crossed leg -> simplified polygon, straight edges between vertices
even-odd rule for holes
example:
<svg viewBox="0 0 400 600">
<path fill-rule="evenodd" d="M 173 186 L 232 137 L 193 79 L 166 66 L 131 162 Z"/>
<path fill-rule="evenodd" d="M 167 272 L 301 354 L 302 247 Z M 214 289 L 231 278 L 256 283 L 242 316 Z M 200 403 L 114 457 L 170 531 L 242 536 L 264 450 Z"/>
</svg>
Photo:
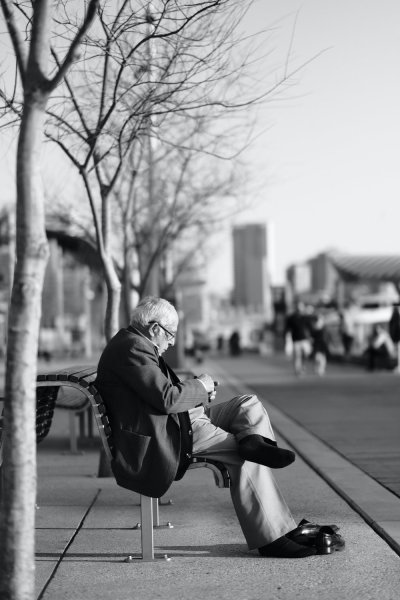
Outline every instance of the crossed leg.
<svg viewBox="0 0 400 600">
<path fill-rule="evenodd" d="M 246 436 L 256 434 L 274 440 L 275 438 L 267 412 L 256 396 L 252 395 L 237 396 L 230 401 L 204 409 L 199 407 L 189 411 L 193 433 L 193 455 L 217 460 L 225 464 L 231 477 L 231 496 L 235 510 L 249 549 L 259 548 L 274 541 L 293 529 L 296 525 L 289 509 L 276 483 L 271 471 L 268 467 L 244 460 L 238 455 L 238 442 Z"/>
</svg>

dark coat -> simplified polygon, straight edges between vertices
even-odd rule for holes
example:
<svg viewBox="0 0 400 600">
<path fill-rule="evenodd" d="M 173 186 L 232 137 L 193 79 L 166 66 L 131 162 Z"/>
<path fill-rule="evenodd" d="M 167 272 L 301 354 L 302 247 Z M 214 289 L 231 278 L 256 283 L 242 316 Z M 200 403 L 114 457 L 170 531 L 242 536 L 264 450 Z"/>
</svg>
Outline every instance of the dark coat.
<svg viewBox="0 0 400 600">
<path fill-rule="evenodd" d="M 291 336 L 293 342 L 307 340 L 309 336 L 309 327 L 306 316 L 296 311 L 288 315 L 286 319 L 285 326 L 285 336 L 288 332 Z"/>
<path fill-rule="evenodd" d="M 110 421 L 115 449 L 111 467 L 117 482 L 121 486 L 151 497 L 161 497 L 177 477 L 180 460 L 186 457 L 186 462 L 180 470 L 178 477 L 182 476 L 191 456 L 191 433 L 187 410 L 208 401 L 208 393 L 200 381 L 193 379 L 182 382 L 159 355 L 157 349 L 152 342 L 132 327 L 118 331 L 106 346 L 100 358 L 95 384 L 105 403 Z"/>
</svg>

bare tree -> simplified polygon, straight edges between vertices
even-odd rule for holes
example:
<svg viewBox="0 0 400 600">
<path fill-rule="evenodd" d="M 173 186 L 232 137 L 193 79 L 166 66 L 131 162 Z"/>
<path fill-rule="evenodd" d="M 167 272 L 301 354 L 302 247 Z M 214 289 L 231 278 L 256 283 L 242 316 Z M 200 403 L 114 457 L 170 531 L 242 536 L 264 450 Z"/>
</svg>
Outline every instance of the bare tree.
<svg viewBox="0 0 400 600">
<path fill-rule="evenodd" d="M 274 82 L 264 93 L 257 95 L 251 85 L 252 63 L 253 58 L 245 40 L 240 40 L 236 30 L 249 2 L 226 0 L 176 4 L 160 0 L 133 14 L 129 10 L 132 3 L 123 2 L 117 11 L 109 4 L 100 11 L 99 26 L 86 41 L 83 59 L 74 73 L 66 79 L 64 88 L 49 110 L 46 133 L 50 139 L 56 142 L 76 167 L 82 177 L 91 208 L 98 250 L 102 260 L 108 293 L 105 326 L 106 339 L 110 338 L 118 327 L 118 314 L 121 284 L 115 259 L 111 220 L 113 196 L 126 194 L 121 178 L 130 180 L 128 157 L 141 152 L 143 178 L 135 166 L 131 180 L 134 185 L 134 196 L 127 202 L 125 222 L 135 236 L 134 253 L 132 243 L 125 247 L 124 265 L 132 264 L 132 256 L 136 257 L 141 281 L 135 286 L 139 294 L 158 291 L 158 264 L 169 243 L 178 238 L 184 222 L 186 228 L 197 220 L 200 207 L 206 205 L 210 216 L 210 203 L 205 203 L 205 197 L 217 199 L 217 184 L 212 195 L 210 185 L 192 191 L 192 202 L 186 202 L 187 212 L 183 213 L 181 199 L 184 179 L 185 194 L 189 197 L 187 169 L 184 165 L 189 156 L 192 164 L 195 151 L 193 137 L 182 141 L 181 129 L 195 131 L 199 151 L 213 157 L 232 158 L 246 142 L 238 139 L 240 130 L 235 120 L 225 124 L 226 119 L 273 93 L 279 86 Z M 186 153 L 182 175 L 173 175 L 174 169 L 162 167 L 168 163 L 166 145 Z M 232 53 L 242 41 L 245 48 L 232 63 Z M 205 121 L 212 123 L 213 133 L 201 127 Z M 66 14 L 66 21 L 73 30 L 74 24 L 72 16 Z M 169 199 L 157 191 L 169 187 Z M 174 215 L 175 220 L 168 225 L 168 215 Z M 125 290 L 129 289 L 124 267 Z M 204 167 L 199 158 L 197 172 Z M 228 138 L 231 148 L 224 152 Z M 58 63 L 57 52 L 53 50 L 54 60 Z M 176 217 L 178 203 L 180 219 Z M 207 211 L 203 210 L 202 224 Z"/>
<path fill-rule="evenodd" d="M 116 10 L 110 2 L 106 2 L 99 13 L 99 26 L 86 38 L 83 58 L 75 72 L 65 79 L 64 88 L 48 111 L 46 135 L 60 147 L 76 167 L 82 177 L 91 208 L 98 250 L 102 261 L 108 294 L 105 324 L 106 339 L 110 338 L 117 330 L 121 287 L 112 255 L 111 211 L 112 194 L 126 166 L 126 161 L 133 144 L 147 138 L 149 163 L 155 117 L 159 124 L 171 114 L 187 114 L 196 110 L 213 111 L 216 115 L 235 108 L 235 103 L 229 103 L 226 94 L 227 87 L 238 74 L 227 69 L 227 51 L 234 43 L 230 38 L 243 10 L 237 0 L 206 0 L 196 3 L 173 3 L 163 0 L 159 0 L 143 8 L 139 2 L 122 2 Z M 156 271 L 152 267 L 158 252 L 150 252 L 146 283 Z M 70 29 L 74 28 L 74 18 L 65 11 L 65 19 Z M 149 176 L 148 192 L 151 197 L 152 177 Z M 53 49 L 54 61 L 58 64 L 57 50 Z M 147 246 L 153 246 L 152 236 L 148 236 Z M 138 10 L 132 13 L 132 5 L 138 6 Z"/>
<path fill-rule="evenodd" d="M 119 184 L 113 192 L 116 198 L 115 223 L 114 228 L 122 245 L 119 255 L 122 266 L 121 279 L 124 283 L 124 306 L 127 319 L 131 311 L 131 290 L 139 297 L 149 292 L 148 280 L 151 272 L 156 269 L 160 287 L 164 292 L 170 288 L 178 275 L 188 264 L 190 256 L 195 252 L 199 253 L 217 226 L 240 207 L 240 172 L 237 161 L 222 161 L 203 152 L 204 148 L 210 149 L 212 137 L 202 118 L 190 121 L 186 120 L 179 137 L 174 126 L 174 145 L 161 143 L 154 144 L 151 163 L 146 160 L 146 148 L 136 148 L 137 152 L 132 154 Z M 148 200 L 147 178 L 153 176 L 151 205 Z M 213 126 L 212 118 L 208 123 L 208 128 Z M 180 244 L 185 251 L 177 251 Z M 148 239 L 153 242 L 149 248 Z"/>
<path fill-rule="evenodd" d="M 272 96 L 291 75 L 287 70 L 258 95 L 251 84 L 255 66 L 246 40 L 238 40 L 235 31 L 250 2 L 241 0 L 203 0 L 195 3 L 154 0 L 152 4 L 131 0 L 123 0 L 116 6 L 114 0 L 104 0 L 100 6 L 98 24 L 85 39 L 81 55 L 47 110 L 46 135 L 58 144 L 76 167 L 83 180 L 92 211 L 98 250 L 102 260 L 108 292 L 105 326 L 106 338 L 111 337 L 118 327 L 118 309 L 120 297 L 120 286 L 111 252 L 111 193 L 123 171 L 132 144 L 144 137 L 151 139 L 158 136 L 154 130 L 172 114 L 196 119 L 201 110 L 220 120 L 251 104 L 257 104 Z M 59 55 L 78 28 L 75 3 L 59 0 L 63 10 L 57 24 L 61 32 L 53 38 L 52 56 L 55 69 L 61 65 Z M 242 52 L 236 53 L 237 61 L 231 64 L 232 51 L 240 41 L 244 42 Z M 149 178 L 149 189 L 153 178 Z"/>
<path fill-rule="evenodd" d="M 41 313 L 41 293 L 48 252 L 44 223 L 44 205 L 40 174 L 40 150 L 48 100 L 68 70 L 82 41 L 95 15 L 98 0 L 86 2 L 86 13 L 57 69 L 53 71 L 48 70 L 51 12 L 49 0 L 38 0 L 34 3 L 0 0 L 1 7 L 13 48 L 23 93 L 17 154 L 16 260 L 8 327 L 4 413 L 3 487 L 1 501 L 0 534 L 0 596 L 9 600 L 26 600 L 34 597 L 34 530 L 36 487 L 36 440 L 35 423 L 36 401 L 35 390 L 39 326 Z M 30 17 L 27 29 L 21 28 L 20 17 Z M 13 98 L 7 98 L 3 92 L 3 98 L 11 105 Z"/>
</svg>

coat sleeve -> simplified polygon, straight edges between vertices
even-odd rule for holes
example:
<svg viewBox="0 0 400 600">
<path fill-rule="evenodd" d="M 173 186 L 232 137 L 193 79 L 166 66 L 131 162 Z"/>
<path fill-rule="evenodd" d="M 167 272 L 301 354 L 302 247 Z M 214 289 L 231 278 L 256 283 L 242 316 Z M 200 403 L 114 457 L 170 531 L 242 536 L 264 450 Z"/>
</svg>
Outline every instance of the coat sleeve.
<svg viewBox="0 0 400 600">
<path fill-rule="evenodd" d="M 155 412 L 165 414 L 183 412 L 208 401 L 208 394 L 203 384 L 195 378 L 173 384 L 160 368 L 156 354 L 146 341 L 141 343 L 136 340 L 135 344 L 128 348 L 121 348 L 121 353 L 113 363 L 113 370 L 119 381 L 132 391 L 132 395 L 145 403 L 150 405 Z"/>
</svg>

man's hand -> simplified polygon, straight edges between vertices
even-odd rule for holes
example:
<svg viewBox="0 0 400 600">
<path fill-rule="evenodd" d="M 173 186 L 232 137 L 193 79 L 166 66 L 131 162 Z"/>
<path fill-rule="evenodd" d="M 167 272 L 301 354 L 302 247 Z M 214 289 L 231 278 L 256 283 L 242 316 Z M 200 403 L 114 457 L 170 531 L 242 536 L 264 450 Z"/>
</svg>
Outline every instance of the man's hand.
<svg viewBox="0 0 400 600">
<path fill-rule="evenodd" d="M 216 398 L 216 391 L 214 388 L 214 391 L 210 393 L 209 394 L 208 401 L 209 403 L 213 402 Z"/>
<path fill-rule="evenodd" d="M 206 374 L 201 374 L 201 375 L 197 377 L 203 384 L 207 392 L 210 394 L 215 390 L 214 382 L 210 375 Z"/>
<path fill-rule="evenodd" d="M 219 385 L 219 381 L 213 381 L 210 376 L 206 374 L 202 374 L 197 378 L 202 382 L 205 387 L 207 392 L 208 392 L 208 402 L 210 403 L 214 401 L 216 397 L 216 390 L 215 388 Z M 210 387 L 212 387 L 211 391 Z"/>
</svg>

